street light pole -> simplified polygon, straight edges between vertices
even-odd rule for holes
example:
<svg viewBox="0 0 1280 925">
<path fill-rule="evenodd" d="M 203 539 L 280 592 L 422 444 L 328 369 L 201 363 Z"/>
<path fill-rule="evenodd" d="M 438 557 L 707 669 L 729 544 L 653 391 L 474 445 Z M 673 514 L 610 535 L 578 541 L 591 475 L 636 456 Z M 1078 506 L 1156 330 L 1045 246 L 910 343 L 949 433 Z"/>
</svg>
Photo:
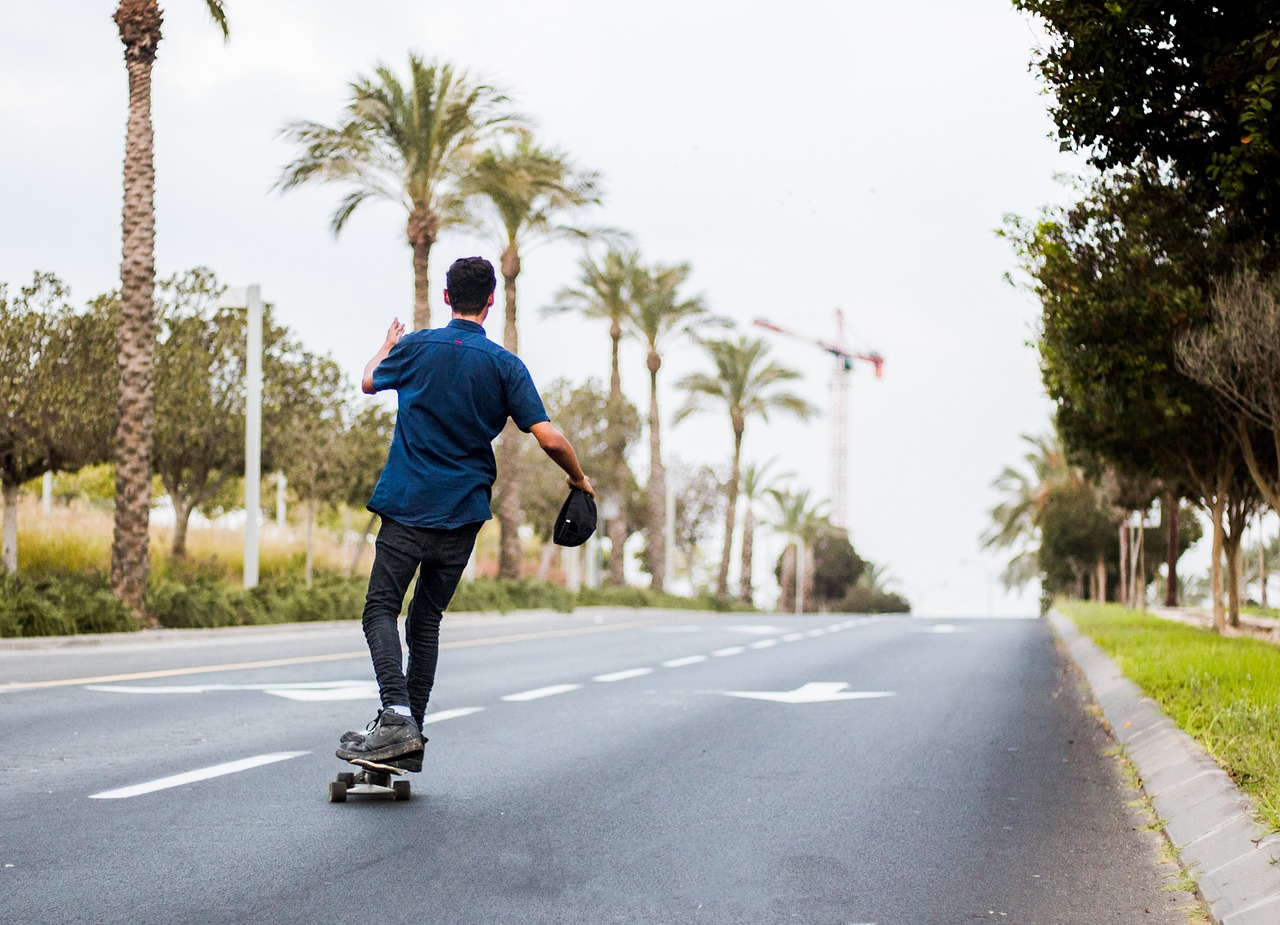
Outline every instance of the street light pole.
<svg viewBox="0 0 1280 925">
<path fill-rule="evenodd" d="M 245 484 L 245 508 L 244 585 L 246 589 L 256 587 L 259 581 L 259 524 L 261 504 L 261 439 L 263 323 L 263 308 L 259 284 L 240 290 L 227 289 L 220 303 L 225 307 L 247 309 L 247 323 Z"/>
</svg>

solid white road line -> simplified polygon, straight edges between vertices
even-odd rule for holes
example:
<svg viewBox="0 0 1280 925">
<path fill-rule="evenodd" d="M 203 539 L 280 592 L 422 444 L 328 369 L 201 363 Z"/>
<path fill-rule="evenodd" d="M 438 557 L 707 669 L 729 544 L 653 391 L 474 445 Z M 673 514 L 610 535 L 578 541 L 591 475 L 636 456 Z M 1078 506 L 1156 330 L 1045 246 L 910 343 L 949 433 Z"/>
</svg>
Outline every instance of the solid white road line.
<svg viewBox="0 0 1280 925">
<path fill-rule="evenodd" d="M 707 655 L 694 655 L 670 660 L 662 663 L 662 667 L 671 668 L 677 668 L 700 663 L 707 660 Z"/>
<path fill-rule="evenodd" d="M 735 646 L 714 651 L 710 654 L 714 657 L 725 657 L 742 654 L 746 651 L 746 648 L 742 646 Z"/>
<path fill-rule="evenodd" d="M 305 751 L 266 754 L 226 763 L 171 776 L 132 786 L 107 791 L 91 795 L 91 799 L 122 799 L 222 776 L 309 754 Z"/>
<path fill-rule="evenodd" d="M 504 696 L 499 699 L 508 702 L 525 702 L 552 696 L 577 690 L 581 688 L 582 684 L 560 684 Z"/>
<path fill-rule="evenodd" d="M 591 679 L 596 682 L 607 683 L 625 680 L 646 675 L 653 672 L 652 668 L 645 667 L 624 670 L 598 676 Z"/>
</svg>

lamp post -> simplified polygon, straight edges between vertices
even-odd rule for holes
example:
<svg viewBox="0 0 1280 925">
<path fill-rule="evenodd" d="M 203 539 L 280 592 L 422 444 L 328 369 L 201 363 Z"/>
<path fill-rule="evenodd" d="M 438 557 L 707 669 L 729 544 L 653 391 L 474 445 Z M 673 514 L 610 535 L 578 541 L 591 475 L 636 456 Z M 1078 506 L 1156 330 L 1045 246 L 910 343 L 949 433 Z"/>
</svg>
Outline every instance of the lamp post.
<svg viewBox="0 0 1280 925">
<path fill-rule="evenodd" d="M 263 308 L 259 285 L 251 285 L 242 289 L 226 289 L 220 303 L 223 307 L 247 309 L 246 405 L 245 410 L 246 433 L 245 454 L 245 507 L 244 588 L 249 589 L 257 586 L 259 579 L 259 516 L 261 505 L 261 426 L 262 392 Z"/>
</svg>

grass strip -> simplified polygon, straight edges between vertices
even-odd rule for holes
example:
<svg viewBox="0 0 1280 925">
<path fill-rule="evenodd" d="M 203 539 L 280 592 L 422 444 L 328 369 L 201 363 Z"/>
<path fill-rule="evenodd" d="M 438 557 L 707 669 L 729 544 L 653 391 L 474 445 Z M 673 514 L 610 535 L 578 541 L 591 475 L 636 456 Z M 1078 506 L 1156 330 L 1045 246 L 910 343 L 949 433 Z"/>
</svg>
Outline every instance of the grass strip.
<svg viewBox="0 0 1280 925">
<path fill-rule="evenodd" d="M 1076 623 L 1178 726 L 1199 742 L 1234 779 L 1270 826 L 1280 831 L 1280 647 L 1253 638 L 1220 636 L 1216 633 L 1129 610 L 1119 605 L 1064 601 L 1057 608 Z"/>
</svg>

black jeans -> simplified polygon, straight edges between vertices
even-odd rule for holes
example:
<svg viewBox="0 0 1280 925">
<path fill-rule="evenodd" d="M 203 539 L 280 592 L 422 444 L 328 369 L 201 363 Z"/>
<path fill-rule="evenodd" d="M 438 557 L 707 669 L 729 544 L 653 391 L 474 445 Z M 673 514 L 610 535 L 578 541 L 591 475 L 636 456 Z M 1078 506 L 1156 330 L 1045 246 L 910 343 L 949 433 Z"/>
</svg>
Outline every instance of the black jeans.
<svg viewBox="0 0 1280 925">
<path fill-rule="evenodd" d="M 449 530 L 409 527 L 383 516 L 376 544 L 376 549 L 362 621 L 384 707 L 407 704 L 420 726 L 433 687 L 438 657 L 441 620 L 470 557 L 481 523 L 470 524 Z M 397 622 L 408 587 L 419 567 L 421 572 L 407 615 L 405 634 L 409 651 L 407 676 L 402 667 L 402 652 Z"/>
</svg>

